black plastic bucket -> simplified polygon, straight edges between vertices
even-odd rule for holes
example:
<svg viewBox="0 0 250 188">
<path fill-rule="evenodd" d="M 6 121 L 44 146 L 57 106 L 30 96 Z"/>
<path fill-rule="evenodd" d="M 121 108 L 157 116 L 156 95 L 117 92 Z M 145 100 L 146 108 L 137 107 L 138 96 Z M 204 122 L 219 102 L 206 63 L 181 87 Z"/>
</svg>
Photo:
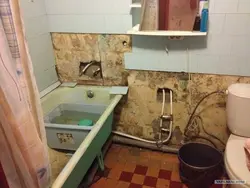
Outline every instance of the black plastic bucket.
<svg viewBox="0 0 250 188">
<path fill-rule="evenodd" d="M 180 177 L 184 184 L 185 183 L 188 187 L 197 188 L 206 188 L 211 186 L 214 182 L 214 180 L 218 179 L 222 176 L 223 172 L 223 156 L 221 152 L 214 148 L 208 145 L 200 143 L 189 143 L 184 145 L 180 148 L 178 156 L 180 163 Z"/>
</svg>

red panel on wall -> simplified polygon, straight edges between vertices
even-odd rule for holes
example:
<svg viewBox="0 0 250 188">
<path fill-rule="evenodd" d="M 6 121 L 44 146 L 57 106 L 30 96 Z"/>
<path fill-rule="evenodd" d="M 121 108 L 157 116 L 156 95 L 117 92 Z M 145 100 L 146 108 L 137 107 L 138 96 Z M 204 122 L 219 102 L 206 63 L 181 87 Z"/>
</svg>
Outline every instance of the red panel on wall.
<svg viewBox="0 0 250 188">
<path fill-rule="evenodd" d="M 165 30 L 166 28 L 165 26 L 167 18 L 166 20 L 166 8 L 167 8 L 166 4 L 166 0 L 159 0 L 159 30 Z"/>
<path fill-rule="evenodd" d="M 1 162 L 0 164 L 0 187 L 3 188 L 9 188 L 5 175 L 3 169 L 1 165 Z"/>
</svg>

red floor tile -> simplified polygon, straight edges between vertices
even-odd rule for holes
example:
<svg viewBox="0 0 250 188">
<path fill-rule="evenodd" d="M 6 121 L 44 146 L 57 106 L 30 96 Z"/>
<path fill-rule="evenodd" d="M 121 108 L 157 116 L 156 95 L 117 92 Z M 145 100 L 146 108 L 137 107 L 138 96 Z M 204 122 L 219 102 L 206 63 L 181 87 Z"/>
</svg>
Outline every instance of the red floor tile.
<svg viewBox="0 0 250 188">
<path fill-rule="evenodd" d="M 170 171 L 161 169 L 159 172 L 159 174 L 158 178 L 169 180 L 171 179 L 171 173 L 173 172 Z"/>
<path fill-rule="evenodd" d="M 119 179 L 120 181 L 131 182 L 133 175 L 133 173 L 127 172 L 122 172 Z"/>
<path fill-rule="evenodd" d="M 142 185 L 138 184 L 131 183 L 129 187 L 130 188 L 142 188 Z"/>
<path fill-rule="evenodd" d="M 156 187 L 157 181 L 158 178 L 153 177 L 149 176 L 146 176 L 144 180 L 144 185 L 154 187 Z"/>
<path fill-rule="evenodd" d="M 148 168 L 149 167 L 138 165 L 137 165 L 135 169 L 134 173 L 142 175 L 146 175 Z"/>
<path fill-rule="evenodd" d="M 178 156 L 171 154 L 164 154 L 160 152 L 154 152 L 147 150 L 131 147 L 126 146 L 112 145 L 111 149 L 108 152 L 108 154 L 105 159 L 105 166 L 107 166 L 105 173 L 97 174 L 95 175 L 103 178 L 90 187 L 93 188 L 155 188 L 189 188 L 181 183 L 179 175 L 179 167 Z M 210 188 L 222 188 L 222 185 L 214 185 Z"/>
<path fill-rule="evenodd" d="M 179 182 L 177 182 L 171 181 L 170 183 L 170 187 L 168 188 L 182 188 L 183 186 L 183 184 Z"/>
</svg>

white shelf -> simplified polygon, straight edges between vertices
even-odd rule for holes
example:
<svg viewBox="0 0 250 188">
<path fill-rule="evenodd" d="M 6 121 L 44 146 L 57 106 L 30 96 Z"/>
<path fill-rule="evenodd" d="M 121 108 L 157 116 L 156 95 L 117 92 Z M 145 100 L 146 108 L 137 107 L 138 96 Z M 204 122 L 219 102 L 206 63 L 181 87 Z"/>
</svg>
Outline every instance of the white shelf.
<svg viewBox="0 0 250 188">
<path fill-rule="evenodd" d="M 130 30 L 126 32 L 128 33 L 126 34 L 137 35 L 154 36 L 206 36 L 207 34 L 207 32 L 191 31 L 139 31 L 139 24 L 137 25 Z"/>
<path fill-rule="evenodd" d="M 141 3 L 133 3 L 129 6 L 132 8 L 141 8 Z"/>
</svg>

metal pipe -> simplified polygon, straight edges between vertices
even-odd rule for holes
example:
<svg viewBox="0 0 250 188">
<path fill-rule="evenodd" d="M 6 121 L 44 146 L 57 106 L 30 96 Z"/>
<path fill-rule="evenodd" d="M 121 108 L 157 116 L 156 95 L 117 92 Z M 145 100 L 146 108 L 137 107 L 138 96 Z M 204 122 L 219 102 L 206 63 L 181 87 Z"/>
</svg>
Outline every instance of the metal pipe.
<svg viewBox="0 0 250 188">
<path fill-rule="evenodd" d="M 112 131 L 112 133 L 117 135 L 125 137 L 139 141 L 151 144 L 156 144 L 156 146 L 157 148 L 159 144 L 163 144 L 168 142 L 170 140 L 172 133 L 173 126 L 173 122 L 171 119 L 169 129 L 169 133 L 166 139 L 162 140 L 161 135 L 159 140 L 155 141 L 144 139 L 134 136 L 124 133 L 117 131 Z M 165 104 L 165 90 L 163 90 L 163 101 L 162 108 L 162 112 L 161 116 L 162 114 L 163 116 Z M 170 90 L 170 100 L 171 116 L 173 116 L 172 111 L 172 90 Z M 162 133 L 162 128 L 164 132 L 165 131 L 168 129 L 163 129 L 162 126 L 162 122 L 163 124 L 162 120 L 163 120 L 161 117 L 160 128 L 160 136 Z"/>
<path fill-rule="evenodd" d="M 162 90 L 163 94 L 162 107 L 161 114 L 161 118 L 164 114 L 165 104 L 165 89 Z M 164 119 L 160 118 L 160 129 L 159 140 L 162 140 L 162 134 L 161 130 L 163 125 L 163 120 Z"/>
<path fill-rule="evenodd" d="M 146 143 L 142 141 L 138 141 L 133 139 L 127 138 L 120 136 L 114 135 L 113 137 L 113 141 L 114 143 L 123 144 L 134 146 L 147 149 L 158 151 L 169 153 L 173 153 L 177 154 L 179 150 L 179 148 L 177 147 L 171 147 L 164 145 L 161 146 L 163 147 L 157 147 L 157 145 L 156 144 Z"/>
<path fill-rule="evenodd" d="M 82 76 L 87 70 L 90 66 L 96 63 L 97 62 L 93 61 L 91 62 L 85 66 L 81 72 L 80 71 L 79 76 Z"/>
</svg>

